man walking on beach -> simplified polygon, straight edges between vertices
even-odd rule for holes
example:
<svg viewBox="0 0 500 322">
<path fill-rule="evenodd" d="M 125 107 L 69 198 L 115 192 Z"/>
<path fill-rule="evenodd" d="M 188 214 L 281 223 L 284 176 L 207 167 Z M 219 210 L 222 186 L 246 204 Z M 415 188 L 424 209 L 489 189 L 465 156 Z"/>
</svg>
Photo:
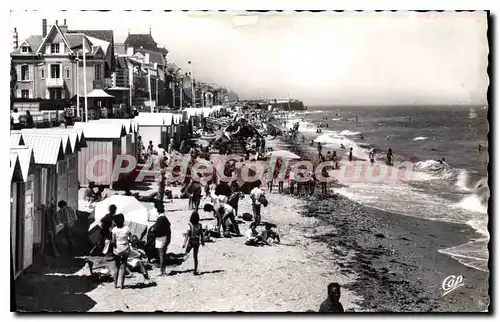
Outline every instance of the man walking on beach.
<svg viewBox="0 0 500 322">
<path fill-rule="evenodd" d="M 337 283 L 330 283 L 327 289 L 328 293 L 328 297 L 321 303 L 319 310 L 319 312 L 326 312 L 343 313 L 344 311 L 342 304 L 339 301 L 341 293 L 340 289 L 340 285 Z"/>
<path fill-rule="evenodd" d="M 261 201 L 264 195 L 264 192 L 260 189 L 261 183 L 260 181 L 256 181 L 256 185 L 251 191 L 250 195 L 252 202 L 252 207 L 254 215 L 254 222 L 255 222 L 257 226 L 259 226 L 261 221 Z"/>
<path fill-rule="evenodd" d="M 166 276 L 165 270 L 166 266 L 165 264 L 165 260 L 167 248 L 170 243 L 171 239 L 171 226 L 169 221 L 165 215 L 163 206 L 160 206 L 158 209 L 159 216 L 156 222 L 152 228 L 155 234 L 155 248 L 158 250 L 160 266 L 160 276 Z"/>
</svg>

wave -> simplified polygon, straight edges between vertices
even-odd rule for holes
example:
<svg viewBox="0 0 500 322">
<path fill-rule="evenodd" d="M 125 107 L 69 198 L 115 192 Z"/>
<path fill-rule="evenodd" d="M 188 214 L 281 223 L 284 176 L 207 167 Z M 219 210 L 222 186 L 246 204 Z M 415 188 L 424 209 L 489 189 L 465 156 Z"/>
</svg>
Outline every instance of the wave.
<svg viewBox="0 0 500 322">
<path fill-rule="evenodd" d="M 417 137 L 412 140 L 414 141 L 425 140 L 429 139 L 426 137 Z"/>
<path fill-rule="evenodd" d="M 338 121 L 342 120 L 342 118 L 333 118 L 332 121 Z"/>
<path fill-rule="evenodd" d="M 367 160 L 369 151 L 359 145 L 354 141 L 342 135 L 343 130 L 340 134 L 334 131 L 329 131 L 320 135 L 314 139 L 314 142 L 323 144 L 325 146 L 331 148 L 336 149 L 339 155 L 343 155 L 337 149 L 341 149 L 341 145 L 344 145 L 345 149 L 345 155 L 347 155 L 351 146 L 353 149 L 353 156 L 359 159 L 363 159 Z M 354 133 L 353 131 L 348 133 Z"/>
<path fill-rule="evenodd" d="M 339 133 L 340 135 L 349 136 L 359 135 L 362 132 L 353 132 L 348 130 L 344 130 Z"/>
<path fill-rule="evenodd" d="M 290 119 L 286 121 L 286 125 L 285 125 L 287 129 L 293 128 L 294 124 L 298 122 L 299 124 L 299 132 L 310 133 L 316 133 L 318 126 L 310 122 L 304 121 L 301 120 L 303 119 L 296 119 Z"/>
</svg>

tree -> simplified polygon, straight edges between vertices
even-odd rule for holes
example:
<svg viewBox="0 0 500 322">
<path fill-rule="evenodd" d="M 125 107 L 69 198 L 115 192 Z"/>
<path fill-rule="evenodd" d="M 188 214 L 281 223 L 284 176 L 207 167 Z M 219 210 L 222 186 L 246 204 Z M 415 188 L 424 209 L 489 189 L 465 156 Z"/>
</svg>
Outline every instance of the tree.
<svg viewBox="0 0 500 322">
<path fill-rule="evenodd" d="M 17 71 L 11 59 L 11 67 L 10 74 L 11 78 L 10 83 L 10 109 L 13 110 L 15 96 L 15 92 L 17 88 Z"/>
</svg>

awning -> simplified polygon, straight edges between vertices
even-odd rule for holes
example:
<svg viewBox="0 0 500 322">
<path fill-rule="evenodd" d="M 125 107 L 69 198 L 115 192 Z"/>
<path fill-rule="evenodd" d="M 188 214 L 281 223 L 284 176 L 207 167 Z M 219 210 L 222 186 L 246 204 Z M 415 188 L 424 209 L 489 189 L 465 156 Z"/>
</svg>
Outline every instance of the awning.
<svg viewBox="0 0 500 322">
<path fill-rule="evenodd" d="M 93 91 L 88 94 L 87 95 L 88 98 L 114 98 L 114 96 L 110 95 L 103 90 L 101 89 L 94 89 Z"/>
</svg>

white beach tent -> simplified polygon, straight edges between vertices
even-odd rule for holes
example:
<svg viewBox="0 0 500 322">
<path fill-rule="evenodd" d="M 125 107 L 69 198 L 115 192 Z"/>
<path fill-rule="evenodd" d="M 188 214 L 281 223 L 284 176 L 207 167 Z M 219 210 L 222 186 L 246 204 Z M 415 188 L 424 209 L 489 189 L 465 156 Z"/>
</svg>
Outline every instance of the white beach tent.
<svg viewBox="0 0 500 322">
<path fill-rule="evenodd" d="M 268 156 L 271 157 L 273 156 L 285 159 L 295 159 L 297 160 L 302 158 L 299 156 L 298 155 L 286 150 L 279 150 L 277 151 L 272 151 L 268 153 Z"/>
<path fill-rule="evenodd" d="M 125 219 L 125 225 L 129 226 L 131 233 L 141 239 L 142 234 L 146 231 L 148 224 L 148 209 L 133 196 L 114 195 L 108 198 L 107 198 L 100 202 L 96 203 L 94 210 L 89 217 L 95 219 L 94 223 L 90 226 L 89 231 L 93 229 L 95 225 L 100 225 L 100 221 L 109 211 L 109 206 L 114 204 L 117 208 L 117 214 L 123 214 Z"/>
</svg>

